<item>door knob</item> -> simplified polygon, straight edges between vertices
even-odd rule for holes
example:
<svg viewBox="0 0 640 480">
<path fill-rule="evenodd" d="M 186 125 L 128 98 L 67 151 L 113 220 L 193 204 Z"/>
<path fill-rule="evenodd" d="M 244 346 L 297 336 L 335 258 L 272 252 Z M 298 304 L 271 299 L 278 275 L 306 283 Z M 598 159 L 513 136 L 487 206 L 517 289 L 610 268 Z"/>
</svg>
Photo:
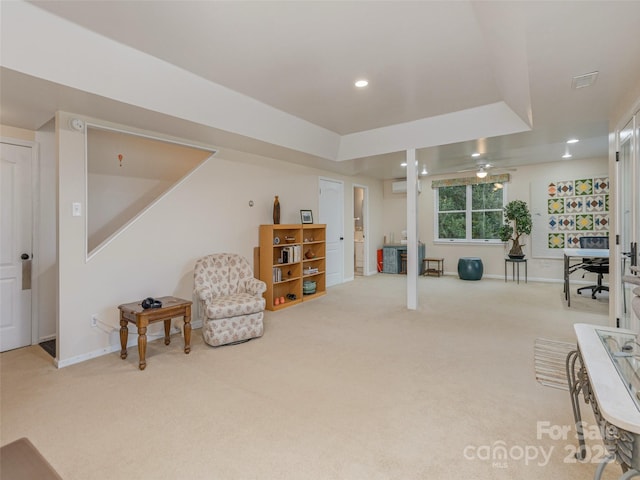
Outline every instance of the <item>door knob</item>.
<svg viewBox="0 0 640 480">
<path fill-rule="evenodd" d="M 20 257 L 22 261 L 21 265 L 22 271 L 22 290 L 31 290 L 31 269 L 32 263 L 30 259 L 30 254 L 24 253 Z"/>
</svg>

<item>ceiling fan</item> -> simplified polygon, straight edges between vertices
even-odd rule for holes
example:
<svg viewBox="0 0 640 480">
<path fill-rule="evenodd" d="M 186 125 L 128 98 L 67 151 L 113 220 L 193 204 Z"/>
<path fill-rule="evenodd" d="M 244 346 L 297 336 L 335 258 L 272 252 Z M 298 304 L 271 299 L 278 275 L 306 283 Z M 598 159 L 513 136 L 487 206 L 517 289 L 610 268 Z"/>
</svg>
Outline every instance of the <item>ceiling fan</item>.
<svg viewBox="0 0 640 480">
<path fill-rule="evenodd" d="M 488 174 L 488 170 L 492 168 L 498 168 L 499 170 L 512 171 L 518 170 L 514 168 L 507 168 L 495 167 L 488 163 L 480 163 L 475 166 L 477 167 L 461 170 L 459 170 L 455 173 L 461 173 L 466 172 L 475 171 L 478 178 L 485 178 Z"/>
<path fill-rule="evenodd" d="M 476 165 L 476 167 L 467 169 L 459 170 L 455 173 L 461 173 L 466 172 L 475 171 L 478 178 L 484 178 L 488 175 L 488 171 L 492 166 L 491 164 L 487 163 L 481 163 Z"/>
</svg>

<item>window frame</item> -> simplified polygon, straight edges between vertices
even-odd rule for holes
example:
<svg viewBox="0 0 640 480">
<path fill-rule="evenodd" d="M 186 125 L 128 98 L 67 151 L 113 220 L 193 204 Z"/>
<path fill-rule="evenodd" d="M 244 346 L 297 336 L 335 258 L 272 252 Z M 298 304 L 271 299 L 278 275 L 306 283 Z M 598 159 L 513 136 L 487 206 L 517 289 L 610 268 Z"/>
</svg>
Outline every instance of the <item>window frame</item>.
<svg viewBox="0 0 640 480">
<path fill-rule="evenodd" d="M 439 191 L 441 187 L 434 188 L 434 243 L 447 244 L 471 244 L 476 245 L 480 244 L 493 245 L 501 245 L 505 243 L 498 238 L 496 239 L 471 239 L 473 232 L 472 216 L 474 212 L 500 211 L 502 213 L 507 203 L 507 182 L 503 183 L 503 189 L 502 207 L 499 209 L 494 209 L 472 210 L 472 203 L 473 200 L 472 193 L 473 186 L 486 184 L 495 182 L 479 182 L 460 186 L 466 188 L 465 207 L 465 238 L 458 239 L 454 238 L 439 238 L 439 219 L 441 213 L 449 213 L 464 212 L 460 210 L 445 211 L 441 212 L 439 208 Z"/>
</svg>

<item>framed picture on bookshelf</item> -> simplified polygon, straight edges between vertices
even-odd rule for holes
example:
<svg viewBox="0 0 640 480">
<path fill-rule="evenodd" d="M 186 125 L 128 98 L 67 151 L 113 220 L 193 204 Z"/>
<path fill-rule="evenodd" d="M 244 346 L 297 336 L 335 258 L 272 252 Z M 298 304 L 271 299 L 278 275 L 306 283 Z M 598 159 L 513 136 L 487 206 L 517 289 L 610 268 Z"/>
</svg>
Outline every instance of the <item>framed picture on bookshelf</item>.
<svg viewBox="0 0 640 480">
<path fill-rule="evenodd" d="M 313 222 L 312 210 L 300 210 L 301 218 L 301 223 L 304 224 L 312 224 Z"/>
</svg>

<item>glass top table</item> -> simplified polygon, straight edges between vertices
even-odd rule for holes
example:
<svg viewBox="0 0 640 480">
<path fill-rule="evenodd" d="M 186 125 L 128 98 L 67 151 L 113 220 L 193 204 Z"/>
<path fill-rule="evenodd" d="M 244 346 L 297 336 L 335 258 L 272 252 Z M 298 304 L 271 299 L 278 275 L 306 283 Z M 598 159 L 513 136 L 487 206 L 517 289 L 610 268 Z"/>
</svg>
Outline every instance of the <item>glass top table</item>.
<svg viewBox="0 0 640 480">
<path fill-rule="evenodd" d="M 636 407 L 640 410 L 640 346 L 636 335 L 631 333 L 619 332 L 607 330 L 596 329 L 598 336 L 602 342 L 625 387 L 629 393 Z"/>
<path fill-rule="evenodd" d="M 581 414 L 579 396 L 583 394 L 585 403 L 591 405 L 607 454 L 599 461 L 593 480 L 600 480 L 607 465 L 616 460 L 623 469 L 623 474 L 618 480 L 627 480 L 633 477 L 640 477 L 640 349 L 637 332 L 610 327 L 587 324 L 574 324 L 577 341 L 577 348 L 568 354 L 566 361 L 568 385 L 572 404 L 579 447 L 576 458 L 584 461 L 588 452 L 585 442 L 584 427 Z"/>
</svg>

